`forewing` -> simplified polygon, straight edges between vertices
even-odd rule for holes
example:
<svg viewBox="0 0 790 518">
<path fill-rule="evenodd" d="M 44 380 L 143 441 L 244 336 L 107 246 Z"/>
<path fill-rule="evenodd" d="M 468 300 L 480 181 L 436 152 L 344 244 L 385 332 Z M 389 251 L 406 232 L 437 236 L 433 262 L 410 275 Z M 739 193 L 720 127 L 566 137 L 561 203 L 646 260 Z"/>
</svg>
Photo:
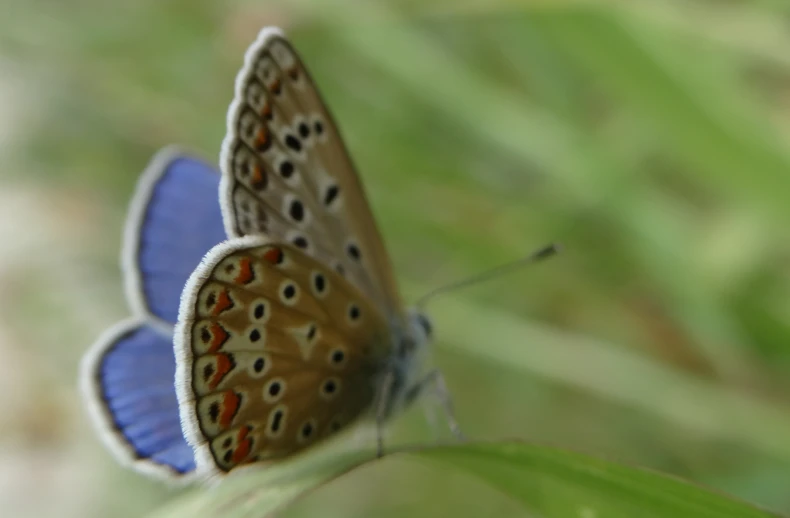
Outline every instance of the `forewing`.
<svg viewBox="0 0 790 518">
<path fill-rule="evenodd" d="M 220 180 L 220 173 L 214 167 L 171 146 L 158 152 L 141 176 L 132 201 L 127 220 L 122 255 L 128 298 L 136 313 L 154 316 L 172 324 L 176 321 L 181 293 L 188 277 L 211 247 L 225 239 L 222 217 L 217 197 Z"/>
<path fill-rule="evenodd" d="M 389 351 L 388 326 L 381 313 L 362 292 L 329 268 L 290 245 L 274 244 L 262 236 L 233 239 L 214 248 L 189 280 L 182 299 L 175 341 L 177 360 L 177 388 L 186 437 L 195 450 L 199 469 L 224 472 L 242 464 L 280 459 L 293 454 L 353 422 L 372 405 L 377 365 Z"/>
<path fill-rule="evenodd" d="M 247 52 L 244 66 L 237 77 L 235 98 L 228 113 L 228 126 L 220 161 L 223 174 L 221 200 L 227 233 L 232 236 L 264 234 L 275 240 L 290 243 L 343 275 L 389 315 L 401 317 L 401 304 L 389 259 L 360 182 L 335 122 L 327 109 L 302 61 L 278 28 L 265 28 Z"/>
</svg>

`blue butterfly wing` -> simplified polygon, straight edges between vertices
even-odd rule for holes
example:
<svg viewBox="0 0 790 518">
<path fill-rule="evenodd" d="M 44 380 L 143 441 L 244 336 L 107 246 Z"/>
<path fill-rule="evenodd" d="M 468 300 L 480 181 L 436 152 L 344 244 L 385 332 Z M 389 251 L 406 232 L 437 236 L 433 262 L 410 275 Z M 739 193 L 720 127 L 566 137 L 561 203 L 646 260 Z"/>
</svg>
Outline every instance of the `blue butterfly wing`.
<svg viewBox="0 0 790 518">
<path fill-rule="evenodd" d="M 226 238 L 218 197 L 220 175 L 211 165 L 167 147 L 156 155 L 140 179 L 130 209 L 123 248 L 123 265 L 129 301 L 138 317 L 118 324 L 102 335 L 83 360 L 82 382 L 86 400 L 102 437 L 121 461 L 147 473 L 169 478 L 191 474 L 195 468 L 193 451 L 182 435 L 175 385 L 175 361 L 172 332 L 177 318 L 181 293 L 187 280 L 207 251 Z"/>
<path fill-rule="evenodd" d="M 97 342 L 83 360 L 82 373 L 83 390 L 96 425 L 105 442 L 121 461 L 147 473 L 167 477 L 180 476 L 192 472 L 195 468 L 194 453 L 182 434 L 178 404 L 174 385 L 175 361 L 171 331 L 135 319 L 120 323 L 106 332 Z"/>
<path fill-rule="evenodd" d="M 218 195 L 220 175 L 215 168 L 198 159 L 187 156 L 168 147 L 156 156 L 142 176 L 132 203 L 126 229 L 123 260 L 127 283 L 127 293 L 134 310 L 139 313 L 152 315 L 173 325 L 177 320 L 180 296 L 186 282 L 203 257 L 213 246 L 226 239 Z"/>
</svg>

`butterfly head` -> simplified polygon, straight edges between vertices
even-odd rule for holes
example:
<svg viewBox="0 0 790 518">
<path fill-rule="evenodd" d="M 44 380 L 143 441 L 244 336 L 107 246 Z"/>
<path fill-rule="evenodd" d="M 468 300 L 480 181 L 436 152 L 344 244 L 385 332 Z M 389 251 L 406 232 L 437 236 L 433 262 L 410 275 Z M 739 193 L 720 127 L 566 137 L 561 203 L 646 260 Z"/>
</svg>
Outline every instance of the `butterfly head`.
<svg viewBox="0 0 790 518">
<path fill-rule="evenodd" d="M 423 342 L 430 342 L 432 339 L 432 334 L 433 330 L 431 321 L 429 317 L 419 309 L 413 308 L 409 314 L 412 329 L 414 334 L 421 337 Z"/>
<path fill-rule="evenodd" d="M 384 394 L 380 394 L 376 397 L 385 397 L 382 415 L 386 420 L 399 413 L 414 402 L 421 393 L 420 382 L 425 376 L 424 370 L 427 364 L 427 358 L 432 337 L 432 326 L 428 317 L 417 308 L 410 308 L 407 313 L 405 322 L 399 320 L 392 328 L 393 348 L 393 354 L 388 354 L 384 364 L 379 365 L 378 371 L 381 376 L 380 381 L 384 380 L 386 376 L 392 376 L 391 381 Z M 377 389 L 382 390 L 385 384 L 381 381 Z"/>
<path fill-rule="evenodd" d="M 404 352 L 405 362 L 408 366 L 409 374 L 406 378 L 416 383 L 424 374 L 423 370 L 427 364 L 430 345 L 433 340 L 432 334 L 433 330 L 431 321 L 427 315 L 418 308 L 411 308 L 408 312 L 409 336 L 406 340 L 408 346 Z"/>
<path fill-rule="evenodd" d="M 417 308 L 409 308 L 407 315 L 406 327 L 404 331 L 396 334 L 398 342 L 396 345 L 397 356 L 403 361 L 410 364 L 421 363 L 419 359 L 423 357 L 432 339 L 432 325 L 430 320 L 427 315 Z"/>
</svg>

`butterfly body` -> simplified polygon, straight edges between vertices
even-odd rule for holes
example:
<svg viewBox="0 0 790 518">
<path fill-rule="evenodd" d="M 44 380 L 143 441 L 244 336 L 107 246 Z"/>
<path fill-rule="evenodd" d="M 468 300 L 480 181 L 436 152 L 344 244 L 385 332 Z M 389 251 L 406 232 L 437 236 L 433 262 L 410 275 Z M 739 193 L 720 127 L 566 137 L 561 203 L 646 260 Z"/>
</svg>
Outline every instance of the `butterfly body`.
<svg viewBox="0 0 790 518">
<path fill-rule="evenodd" d="M 382 402 L 382 416 L 385 420 L 395 415 L 415 399 L 425 375 L 426 357 L 429 351 L 431 335 L 431 327 L 427 316 L 415 309 L 411 309 L 407 314 L 406 325 L 394 324 L 391 329 L 392 343 L 392 353 L 382 367 L 379 374 L 382 379 L 379 383 L 380 387 L 385 385 L 385 380 L 387 373 L 391 373 L 391 393 L 388 400 Z"/>
<path fill-rule="evenodd" d="M 387 253 L 357 175 L 337 127 L 303 63 L 279 29 L 266 28 L 247 52 L 237 79 L 220 158 L 219 204 L 226 237 L 217 235 L 216 199 L 207 199 L 205 187 L 191 188 L 181 196 L 190 208 L 175 215 L 166 211 L 155 196 L 143 200 L 147 211 L 168 216 L 162 220 L 133 216 L 132 241 L 145 242 L 146 248 L 123 265 L 133 287 L 142 286 L 131 298 L 143 321 L 170 322 L 158 339 L 145 334 L 134 340 L 114 336 L 98 343 L 83 369 L 96 389 L 89 392 L 89 400 L 109 413 L 111 421 L 102 423 L 142 466 L 163 467 L 169 473 L 206 476 L 222 475 L 242 466 L 271 464 L 285 460 L 366 419 L 376 422 L 381 452 L 381 427 L 432 385 L 443 401 L 452 428 L 457 430 L 439 371 L 426 371 L 431 332 L 430 322 L 419 310 L 403 308 Z M 154 383 L 166 392 L 168 425 L 161 440 L 157 430 L 143 426 L 142 437 L 116 433 L 120 412 L 108 394 L 120 394 L 145 407 L 145 383 Z M 148 364 L 134 361 L 133 344 L 161 356 L 163 364 L 154 378 L 139 373 Z M 177 467 L 173 455 L 150 451 L 149 434 L 158 447 L 179 452 Z M 166 255 L 183 252 L 185 259 L 174 269 Z M 183 459 L 184 438 L 194 453 L 194 459 Z M 173 286 L 183 286 L 179 304 L 173 303 Z M 175 399 L 182 429 L 173 429 Z M 162 343 L 171 331 L 173 348 L 163 351 Z M 172 188 L 164 180 L 153 182 L 153 190 Z M 127 363 L 114 359 L 120 343 Z M 102 366 L 110 359 L 115 370 L 108 375 Z M 166 296 L 159 296 L 158 286 L 167 286 Z M 212 230 L 204 237 L 198 224 Z M 126 384 L 137 392 L 126 397 Z M 184 188 L 198 177 L 184 178 Z M 159 236 L 149 243 L 139 236 Z M 206 238 L 214 244 L 206 253 Z"/>
</svg>

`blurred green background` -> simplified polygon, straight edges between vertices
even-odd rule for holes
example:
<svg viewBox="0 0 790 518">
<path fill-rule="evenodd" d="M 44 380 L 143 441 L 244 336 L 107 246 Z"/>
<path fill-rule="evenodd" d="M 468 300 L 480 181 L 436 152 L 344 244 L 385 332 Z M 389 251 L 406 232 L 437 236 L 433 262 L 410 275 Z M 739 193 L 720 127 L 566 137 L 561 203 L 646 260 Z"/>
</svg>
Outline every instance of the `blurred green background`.
<svg viewBox="0 0 790 518">
<path fill-rule="evenodd" d="M 236 74 L 246 47 L 265 24 L 283 26 L 311 69 L 348 140 L 409 301 L 432 287 L 518 257 L 552 240 L 564 244 L 563 256 L 501 279 L 447 296 L 431 306 L 437 338 L 435 361 L 445 372 L 465 434 L 478 439 L 520 438 L 589 453 L 678 475 L 775 510 L 790 514 L 790 11 L 782 2 L 733 0 L 546 2 L 507 0 L 139 1 L 135 2 L 0 0 L 0 390 L 0 508 L 7 517 L 134 517 L 156 508 L 177 492 L 119 467 L 98 441 L 81 406 L 76 380 L 80 356 L 104 327 L 128 315 L 117 262 L 126 207 L 139 174 L 158 147 L 177 142 L 216 163 Z M 461 475 L 395 459 L 354 471 L 298 503 L 284 516 L 523 516 L 506 498 Z M 427 442 L 447 433 L 430 429 L 418 408 L 393 425 L 391 443 Z"/>
</svg>

